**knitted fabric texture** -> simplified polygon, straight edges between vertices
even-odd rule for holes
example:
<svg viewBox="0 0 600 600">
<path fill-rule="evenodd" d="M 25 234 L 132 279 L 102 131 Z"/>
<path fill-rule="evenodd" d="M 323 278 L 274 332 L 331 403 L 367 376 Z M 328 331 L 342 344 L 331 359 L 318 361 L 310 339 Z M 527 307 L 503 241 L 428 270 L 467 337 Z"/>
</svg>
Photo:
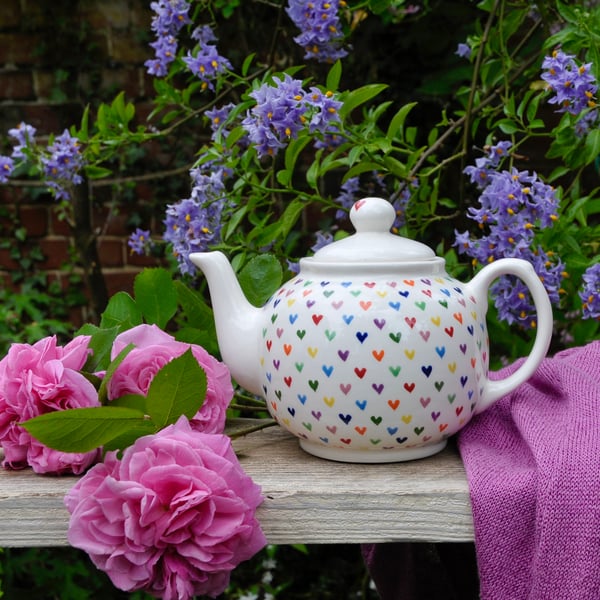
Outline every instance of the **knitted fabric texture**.
<svg viewBox="0 0 600 600">
<path fill-rule="evenodd" d="M 567 350 L 544 360 L 530 380 L 476 417 L 459 433 L 458 444 L 469 482 L 474 521 L 476 546 L 482 600 L 600 600 L 600 341 L 586 346 Z M 519 362 L 495 374 L 503 377 L 517 368 Z"/>
</svg>

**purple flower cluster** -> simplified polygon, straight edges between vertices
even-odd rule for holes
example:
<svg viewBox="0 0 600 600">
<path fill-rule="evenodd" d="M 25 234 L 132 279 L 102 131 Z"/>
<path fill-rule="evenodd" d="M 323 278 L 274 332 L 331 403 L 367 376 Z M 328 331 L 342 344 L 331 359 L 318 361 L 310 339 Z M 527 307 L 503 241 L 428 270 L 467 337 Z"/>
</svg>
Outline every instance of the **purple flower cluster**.
<svg viewBox="0 0 600 600">
<path fill-rule="evenodd" d="M 35 137 L 36 129 L 32 126 L 22 122 L 17 127 L 9 129 L 8 133 L 9 137 L 13 138 L 16 142 L 13 146 L 11 156 L 0 156 L 0 183 L 7 183 L 8 179 L 13 173 L 15 166 L 15 159 L 24 161 L 27 157 L 25 151 L 35 143 Z"/>
<path fill-rule="evenodd" d="M 311 87 L 309 93 L 303 89 L 301 80 L 294 79 L 286 73 L 282 79 L 274 77 L 273 84 L 265 83 L 249 95 L 256 100 L 256 104 L 248 113 L 242 124 L 248 134 L 250 142 L 256 146 L 260 158 L 266 155 L 274 156 L 280 149 L 285 147 L 288 141 L 297 137 L 300 131 L 306 129 L 312 134 L 320 134 L 322 138 L 317 138 L 317 143 L 323 144 L 325 139 L 337 131 L 340 123 L 339 110 L 343 104 L 335 98 L 334 93 L 329 91 L 324 93 L 316 87 Z"/>
<path fill-rule="evenodd" d="M 7 183 L 8 179 L 11 175 L 13 171 L 14 167 L 14 160 L 10 157 L 4 156 L 0 156 L 0 183 Z"/>
<path fill-rule="evenodd" d="M 472 53 L 472 49 L 470 45 L 466 43 L 459 43 L 455 52 L 455 54 L 462 58 L 469 59 L 470 59 Z"/>
<path fill-rule="evenodd" d="M 578 65 L 573 55 L 566 54 L 560 50 L 556 50 L 544 59 L 541 67 L 545 70 L 541 77 L 547 83 L 548 89 L 555 94 L 550 98 L 549 103 L 558 105 L 558 112 L 568 112 L 574 115 L 579 115 L 584 109 L 595 109 L 597 105 L 596 100 L 597 82 L 590 69 L 591 63 Z"/>
<path fill-rule="evenodd" d="M 25 159 L 26 155 L 24 151 L 35 143 L 36 128 L 22 121 L 18 126 L 9 130 L 8 133 L 10 137 L 16 140 L 16 144 L 13 147 L 12 158 L 21 159 Z"/>
<path fill-rule="evenodd" d="M 61 134 L 47 147 L 47 154 L 43 155 L 41 160 L 47 185 L 53 192 L 56 199 L 70 200 L 70 186 L 82 183 L 83 179 L 79 173 L 85 164 L 78 138 L 71 136 L 67 129 Z"/>
<path fill-rule="evenodd" d="M 565 275 L 564 264 L 552 253 L 546 253 L 535 244 L 536 229 L 551 227 L 556 220 L 559 200 L 554 189 L 540 180 L 535 172 L 519 171 L 513 168 L 509 170 L 493 170 L 500 164 L 500 157 L 505 156 L 510 147 L 510 143 L 503 142 L 489 148 L 487 156 L 478 160 L 475 167 L 467 167 L 465 171 L 481 190 L 478 208 L 468 208 L 468 217 L 479 223 L 479 227 L 489 233 L 474 240 L 468 232 L 456 232 L 455 245 L 460 253 L 466 254 L 472 258 L 474 264 L 486 264 L 505 257 L 520 258 L 531 262 L 544 285 L 552 302 L 558 305 L 562 279 Z M 531 315 L 534 309 L 526 288 L 521 282 L 506 276 L 493 285 L 491 289 L 500 317 L 510 323 L 518 322 L 525 326 L 533 326 Z"/>
<path fill-rule="evenodd" d="M 187 56 L 183 58 L 189 70 L 201 80 L 202 84 L 202 89 L 207 89 L 214 90 L 213 82 L 220 73 L 232 68 L 230 62 L 219 54 L 215 44 L 211 43 L 217 40 L 215 34 L 209 26 L 205 25 L 197 28 L 192 34 L 192 37 L 198 41 L 198 47 L 193 51 L 188 51 Z"/>
<path fill-rule="evenodd" d="M 149 45 L 155 50 L 155 58 L 146 61 L 145 65 L 149 74 L 159 77 L 167 76 L 169 65 L 174 61 L 178 47 L 177 36 L 182 27 L 191 22 L 188 14 L 191 5 L 185 0 L 159 0 L 150 4 L 151 8 L 154 12 L 151 27 L 157 39 Z"/>
<path fill-rule="evenodd" d="M 220 137 L 222 141 L 225 141 L 230 132 L 226 126 L 226 123 L 230 116 L 232 110 L 236 105 L 233 103 L 229 103 L 220 107 L 216 107 L 211 110 L 206 111 L 205 114 L 210 120 L 211 133 L 211 140 L 216 141 Z"/>
<path fill-rule="evenodd" d="M 582 301 L 582 311 L 584 319 L 593 319 L 600 320 L 600 263 L 596 263 L 588 268 L 582 277 L 583 283 L 582 289 L 580 290 L 579 295 Z"/>
<path fill-rule="evenodd" d="M 151 238 L 150 230 L 144 230 L 140 228 L 136 228 L 136 230 L 129 236 L 128 245 L 132 254 L 141 255 L 148 254 L 154 244 Z"/>
<path fill-rule="evenodd" d="M 172 245 L 173 251 L 182 274 L 196 274 L 197 270 L 188 259 L 189 253 L 206 251 L 210 247 L 220 241 L 223 214 L 228 206 L 226 195 L 225 182 L 230 173 L 223 167 L 209 161 L 191 170 L 192 190 L 190 197 L 172 205 L 168 205 L 164 221 L 165 229 L 163 239 Z"/>
<path fill-rule="evenodd" d="M 314 0 L 310 1 L 302 0 L 289 0 L 286 12 L 294 23 L 302 32 L 293 40 L 305 50 L 304 59 L 315 59 L 320 62 L 333 62 L 347 55 L 347 51 L 342 48 L 344 37 L 339 17 L 339 10 L 347 5 L 343 0 L 332 0 L 326 1 Z"/>
</svg>

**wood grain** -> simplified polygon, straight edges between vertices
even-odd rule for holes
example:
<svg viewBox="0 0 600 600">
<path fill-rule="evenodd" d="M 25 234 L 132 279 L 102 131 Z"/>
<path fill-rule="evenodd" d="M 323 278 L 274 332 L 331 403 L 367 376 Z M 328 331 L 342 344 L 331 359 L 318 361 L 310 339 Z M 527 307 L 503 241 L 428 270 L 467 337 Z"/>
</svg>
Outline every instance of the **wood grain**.
<svg viewBox="0 0 600 600">
<path fill-rule="evenodd" d="M 352 543 L 398 541 L 428 541 L 439 542 L 470 541 L 474 538 L 468 487 L 463 467 L 457 452 L 452 446 L 433 457 L 404 463 L 364 465 L 333 462 L 314 457 L 301 450 L 296 439 L 276 426 L 235 439 L 234 445 L 244 469 L 262 488 L 265 500 L 258 510 L 257 516 L 270 543 L 279 544 L 306 543 Z M 64 495 L 77 479 L 73 477 L 53 477 L 36 475 L 31 471 L 0 471 L 0 547 L 67 546 L 68 513 L 63 503 Z"/>
</svg>

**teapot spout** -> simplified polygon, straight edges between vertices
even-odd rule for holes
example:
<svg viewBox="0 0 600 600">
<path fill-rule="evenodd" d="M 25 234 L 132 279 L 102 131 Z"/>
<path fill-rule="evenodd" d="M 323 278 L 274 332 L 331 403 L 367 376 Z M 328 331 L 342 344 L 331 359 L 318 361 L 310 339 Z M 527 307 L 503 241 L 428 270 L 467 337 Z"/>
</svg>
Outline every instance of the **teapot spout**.
<svg viewBox="0 0 600 600">
<path fill-rule="evenodd" d="M 242 291 L 231 265 L 223 253 L 216 251 L 204 253 L 193 253 L 189 255 L 189 260 L 202 271 L 207 280 L 214 314 L 218 343 L 223 361 L 228 367 L 234 380 L 241 386 L 253 394 L 262 395 L 258 358 L 261 309 L 255 307 L 249 303 Z"/>
</svg>

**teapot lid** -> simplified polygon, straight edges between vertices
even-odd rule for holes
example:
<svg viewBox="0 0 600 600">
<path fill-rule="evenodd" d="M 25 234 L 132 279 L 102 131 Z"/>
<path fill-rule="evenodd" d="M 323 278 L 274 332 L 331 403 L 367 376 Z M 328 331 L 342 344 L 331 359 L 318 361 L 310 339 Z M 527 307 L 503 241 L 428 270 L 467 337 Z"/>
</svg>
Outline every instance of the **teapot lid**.
<svg viewBox="0 0 600 600">
<path fill-rule="evenodd" d="M 350 219 L 356 231 L 354 234 L 323 247 L 316 252 L 312 258 L 302 260 L 312 263 L 390 263 L 428 261 L 437 258 L 432 249 L 422 243 L 390 233 L 397 213 L 390 202 L 381 198 L 370 197 L 356 201 L 350 210 Z"/>
</svg>

